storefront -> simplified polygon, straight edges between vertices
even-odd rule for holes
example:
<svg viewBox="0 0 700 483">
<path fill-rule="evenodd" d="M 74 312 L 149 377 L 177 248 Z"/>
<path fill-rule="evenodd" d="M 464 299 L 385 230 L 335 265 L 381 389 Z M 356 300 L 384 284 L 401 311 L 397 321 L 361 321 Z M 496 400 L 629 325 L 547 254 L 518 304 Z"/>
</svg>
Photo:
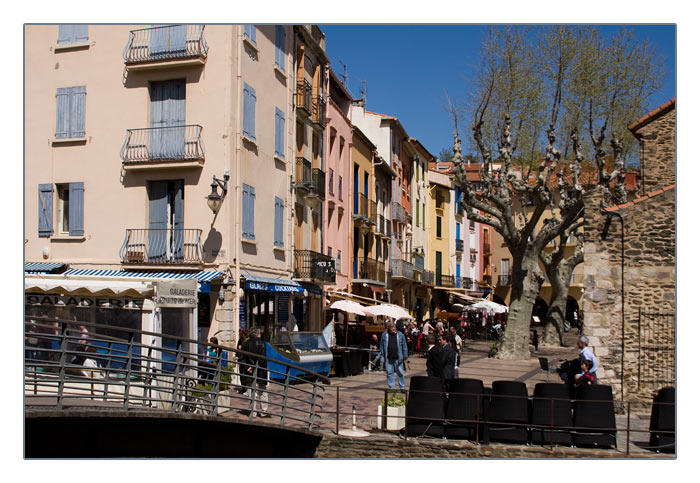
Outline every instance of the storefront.
<svg viewBox="0 0 700 483">
<path fill-rule="evenodd" d="M 275 279 L 245 274 L 241 277 L 241 286 L 243 290 L 240 304 L 239 317 L 240 330 L 247 330 L 257 326 L 263 330 L 263 338 L 268 341 L 284 327 L 288 330 L 293 330 L 295 323 L 299 331 L 306 330 L 303 314 L 304 296 L 305 289 L 296 281 L 283 279 Z M 302 312 L 298 315 L 296 308 L 300 302 L 302 306 Z"/>
</svg>

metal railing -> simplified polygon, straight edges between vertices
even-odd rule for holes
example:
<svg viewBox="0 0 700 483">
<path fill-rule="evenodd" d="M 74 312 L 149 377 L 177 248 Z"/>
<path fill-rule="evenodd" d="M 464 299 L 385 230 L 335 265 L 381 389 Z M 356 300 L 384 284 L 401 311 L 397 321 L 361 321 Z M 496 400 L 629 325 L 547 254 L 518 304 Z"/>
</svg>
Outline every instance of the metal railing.
<svg viewBox="0 0 700 483">
<path fill-rule="evenodd" d="M 303 157 L 297 157 L 296 160 L 295 173 L 294 186 L 297 188 L 304 188 L 309 189 L 313 186 L 312 167 L 312 163 L 307 159 Z"/>
<path fill-rule="evenodd" d="M 354 264 L 357 268 L 357 272 L 354 277 L 356 280 L 370 280 L 385 283 L 386 281 L 386 271 L 384 262 L 378 261 L 369 257 L 365 258 L 359 258 L 359 257 L 354 260 Z"/>
<path fill-rule="evenodd" d="M 326 102 L 325 98 L 321 95 L 313 96 L 312 107 L 312 122 L 316 123 L 325 128 L 326 118 Z"/>
<path fill-rule="evenodd" d="M 148 408 L 173 413 L 190 413 L 230 417 L 244 416 L 252 420 L 259 409 L 255 405 L 261 393 L 267 393 L 268 406 L 264 413 L 280 418 L 280 424 L 314 429 L 319 427 L 323 387 L 321 383 L 330 384 L 329 378 L 299 366 L 282 362 L 260 355 L 175 336 L 110 325 L 26 316 L 24 332 L 24 385 L 25 403 L 29 406 L 53 407 L 60 410 L 73 406 L 94 406 L 116 411 Z"/>
<path fill-rule="evenodd" d="M 354 218 L 363 218 L 370 222 L 374 222 L 377 218 L 377 202 L 369 199 L 367 195 L 356 191 L 353 195 L 353 212 Z"/>
<path fill-rule="evenodd" d="M 637 352 L 638 370 L 637 379 L 639 388 L 656 384 L 675 384 L 676 380 L 676 312 L 660 313 L 643 312 L 640 307 L 638 314 L 637 333 L 639 342 Z"/>
<path fill-rule="evenodd" d="M 449 275 L 441 274 L 437 276 L 437 285 L 443 287 L 455 288 L 455 276 L 453 275 Z"/>
<path fill-rule="evenodd" d="M 464 250 L 464 240 L 459 239 L 455 239 L 456 251 L 459 252 L 463 252 Z"/>
<path fill-rule="evenodd" d="M 406 210 L 400 204 L 396 202 L 391 202 L 391 219 L 400 223 L 406 223 Z"/>
<path fill-rule="evenodd" d="M 202 264 L 204 257 L 204 251 L 201 239 L 202 230 L 198 229 L 127 229 L 125 238 L 119 252 L 120 259 L 123 264 Z"/>
<path fill-rule="evenodd" d="M 512 275 L 510 274 L 506 274 L 504 275 L 499 275 L 498 278 L 498 285 L 501 286 L 507 286 L 511 285 Z"/>
<path fill-rule="evenodd" d="M 375 232 L 383 237 L 387 238 L 391 238 L 391 222 L 382 215 L 376 215 L 376 227 Z"/>
<path fill-rule="evenodd" d="M 294 250 L 294 273 L 293 277 L 297 279 L 318 281 L 324 283 L 334 283 L 336 270 L 335 267 L 335 259 L 317 252 L 310 250 Z"/>
<path fill-rule="evenodd" d="M 206 58 L 208 47 L 203 34 L 204 25 L 168 25 L 135 30 L 131 31 L 123 53 L 124 60 L 127 64 L 168 60 L 197 57 Z"/>
<path fill-rule="evenodd" d="M 306 80 L 302 78 L 297 78 L 296 100 L 297 108 L 306 111 L 307 115 L 311 115 L 312 111 L 312 87 L 310 83 Z"/>
<path fill-rule="evenodd" d="M 318 168 L 312 168 L 312 178 L 311 191 L 317 195 L 321 200 L 325 200 L 326 185 L 325 182 L 325 173 L 322 169 Z"/>
<path fill-rule="evenodd" d="M 434 285 L 435 283 L 435 276 L 434 272 L 426 270 L 421 271 L 421 282 L 428 285 Z"/>
<path fill-rule="evenodd" d="M 415 279 L 414 278 L 414 268 L 412 263 L 408 261 L 401 259 L 391 259 L 391 269 L 392 277 L 399 277 L 411 280 Z"/>
<path fill-rule="evenodd" d="M 202 125 L 184 125 L 182 126 L 134 129 L 127 129 L 126 138 L 121 148 L 120 155 L 125 165 L 153 161 L 181 161 L 202 160 L 205 156 L 205 151 L 202 139 Z"/>
</svg>

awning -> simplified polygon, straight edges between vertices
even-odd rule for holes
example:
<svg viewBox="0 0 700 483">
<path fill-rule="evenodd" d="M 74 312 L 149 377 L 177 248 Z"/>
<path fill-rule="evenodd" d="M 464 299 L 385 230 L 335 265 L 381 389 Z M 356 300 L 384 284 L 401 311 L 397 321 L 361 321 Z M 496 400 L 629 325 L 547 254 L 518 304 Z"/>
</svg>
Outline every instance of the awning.
<svg viewBox="0 0 700 483">
<path fill-rule="evenodd" d="M 449 291 L 448 293 L 458 299 L 466 303 L 474 303 L 478 302 L 482 300 L 482 298 L 479 298 L 473 297 L 464 293 L 455 291 Z"/>
<path fill-rule="evenodd" d="M 105 279 L 99 280 L 83 280 L 56 278 L 34 277 L 29 276 L 25 278 L 25 290 L 28 291 L 38 290 L 45 293 L 62 293 L 68 295 L 101 295 L 124 296 L 149 296 L 153 294 L 154 290 L 153 283 L 133 280 L 127 281 L 121 281 Z"/>
<path fill-rule="evenodd" d="M 24 262 L 24 271 L 27 273 L 56 273 L 66 266 L 66 263 L 54 262 Z"/>
<path fill-rule="evenodd" d="M 241 274 L 241 278 L 245 279 L 244 288 L 251 290 L 272 292 L 293 293 L 300 293 L 304 291 L 304 288 L 296 281 L 285 279 L 276 279 L 245 274 Z"/>
<path fill-rule="evenodd" d="M 83 276 L 87 279 L 95 278 L 106 279 L 136 279 L 150 282 L 164 280 L 189 279 L 194 279 L 198 282 L 198 291 L 202 293 L 208 293 L 210 290 L 211 282 L 215 279 L 223 277 L 223 272 L 215 271 L 183 272 L 147 272 L 116 270 L 82 269 L 69 269 L 62 275 L 76 279 L 82 279 Z"/>
</svg>

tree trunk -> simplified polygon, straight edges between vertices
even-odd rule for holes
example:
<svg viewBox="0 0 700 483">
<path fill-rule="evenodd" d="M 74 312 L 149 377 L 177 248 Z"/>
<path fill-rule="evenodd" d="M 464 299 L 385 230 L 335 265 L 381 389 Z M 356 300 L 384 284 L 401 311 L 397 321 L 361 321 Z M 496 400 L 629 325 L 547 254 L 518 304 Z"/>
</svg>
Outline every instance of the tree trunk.
<svg viewBox="0 0 700 483">
<path fill-rule="evenodd" d="M 568 282 L 571 276 L 571 269 L 564 269 L 569 266 L 566 262 L 558 266 L 555 273 L 549 275 L 552 288 L 552 295 L 548 311 L 546 316 L 544 329 L 540 343 L 543 346 L 564 346 L 563 333 L 564 335 L 563 325 L 565 317 L 568 294 Z"/>
<path fill-rule="evenodd" d="M 530 323 L 533 307 L 539 291 L 543 278 L 538 266 L 538 253 L 533 249 L 527 248 L 521 260 L 514 258 L 512 288 L 512 292 L 506 329 L 499 345 L 496 359 L 526 359 L 530 357 L 529 345 Z"/>
</svg>

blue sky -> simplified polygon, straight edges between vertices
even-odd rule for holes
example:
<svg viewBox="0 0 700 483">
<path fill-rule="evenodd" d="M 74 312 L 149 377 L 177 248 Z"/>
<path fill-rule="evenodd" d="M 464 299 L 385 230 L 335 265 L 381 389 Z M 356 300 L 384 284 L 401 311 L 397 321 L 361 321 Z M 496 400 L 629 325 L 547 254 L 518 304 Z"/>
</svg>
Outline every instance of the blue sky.
<svg viewBox="0 0 700 483">
<path fill-rule="evenodd" d="M 478 63 L 481 36 L 486 27 L 482 25 L 323 25 L 319 27 L 326 33 L 326 51 L 331 61 L 331 66 L 339 77 L 343 74 L 343 64 L 347 67 L 348 87 L 354 97 L 360 97 L 362 80 L 366 81 L 368 110 L 398 117 L 410 136 L 418 139 L 436 157 L 442 148 L 451 148 L 453 141 L 451 121 L 442 107 L 446 91 L 455 102 L 463 100 L 468 90 L 468 80 Z M 650 99 L 650 109 L 655 108 L 676 95 L 675 70 L 676 31 L 674 25 L 627 25 L 638 40 L 649 39 L 666 58 L 667 77 L 662 90 Z M 604 25 L 600 28 L 604 35 L 612 33 L 619 26 Z M 464 124 L 460 129 L 460 135 L 464 136 Z"/>
</svg>

